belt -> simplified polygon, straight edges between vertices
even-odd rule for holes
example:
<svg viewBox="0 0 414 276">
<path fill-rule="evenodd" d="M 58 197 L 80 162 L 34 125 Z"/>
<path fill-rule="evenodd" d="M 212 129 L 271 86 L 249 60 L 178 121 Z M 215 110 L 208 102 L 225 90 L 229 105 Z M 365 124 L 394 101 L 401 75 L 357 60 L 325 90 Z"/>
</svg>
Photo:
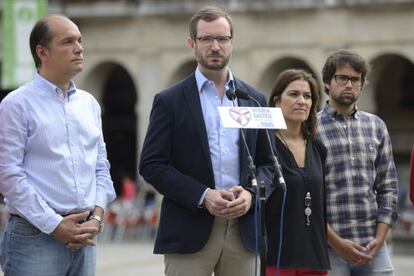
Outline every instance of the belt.
<svg viewBox="0 0 414 276">
<path fill-rule="evenodd" d="M 9 213 L 10 216 L 17 217 L 24 219 L 25 219 L 25 218 L 17 214 Z M 69 213 L 64 215 L 59 214 L 60 216 L 65 217 L 70 215 L 73 213 Z M 92 213 L 94 211 L 88 211 L 91 213 L 87 216 L 89 217 Z"/>
<path fill-rule="evenodd" d="M 16 217 L 20 218 L 25 219 L 25 218 L 17 214 L 9 213 L 10 216 Z M 71 214 L 67 214 L 65 215 L 60 215 L 63 217 L 69 216 Z"/>
<path fill-rule="evenodd" d="M 15 217 L 21 218 L 24 219 L 22 216 L 16 214 L 10 213 L 9 214 L 10 216 Z"/>
</svg>

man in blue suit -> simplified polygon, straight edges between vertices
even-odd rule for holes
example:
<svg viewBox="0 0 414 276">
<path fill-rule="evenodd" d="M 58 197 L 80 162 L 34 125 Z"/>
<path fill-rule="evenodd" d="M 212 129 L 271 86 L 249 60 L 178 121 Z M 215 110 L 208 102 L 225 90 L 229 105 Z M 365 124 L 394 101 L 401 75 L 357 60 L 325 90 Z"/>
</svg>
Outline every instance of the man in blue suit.
<svg viewBox="0 0 414 276">
<path fill-rule="evenodd" d="M 247 93 L 265 106 L 266 102 L 265 97 L 250 86 L 235 77 L 227 66 L 232 52 L 233 25 L 230 16 L 219 8 L 207 7 L 198 11 L 190 21 L 188 43 L 195 55 L 198 65 L 194 73 L 171 87 L 157 94 L 154 99 L 149 125 L 141 154 L 140 174 L 164 196 L 163 200 L 159 227 L 153 253 L 164 254 L 166 276 L 211 276 L 214 271 L 215 276 L 234 275 L 243 276 L 254 275 L 254 258 L 255 242 L 254 219 L 254 191 L 249 188 L 249 174 L 247 154 L 239 129 L 226 129 L 222 127 L 217 108 L 219 106 L 232 106 L 232 102 L 225 96 L 225 91 L 239 89 Z M 255 163 L 258 179 L 271 179 L 271 153 L 264 131 L 252 129 L 245 131 L 247 145 Z M 239 106 L 256 106 L 253 100 L 238 100 L 235 104 Z"/>
</svg>

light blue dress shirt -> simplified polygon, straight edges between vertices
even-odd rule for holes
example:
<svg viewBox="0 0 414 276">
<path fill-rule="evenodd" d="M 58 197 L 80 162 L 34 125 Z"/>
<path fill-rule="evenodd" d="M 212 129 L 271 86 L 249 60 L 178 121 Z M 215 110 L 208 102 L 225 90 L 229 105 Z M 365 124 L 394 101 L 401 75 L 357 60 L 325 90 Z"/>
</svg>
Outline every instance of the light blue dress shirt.
<svg viewBox="0 0 414 276">
<path fill-rule="evenodd" d="M 221 121 L 218 110 L 218 106 L 233 106 L 232 102 L 225 96 L 222 99 L 218 94 L 214 82 L 206 78 L 197 67 L 195 74 L 196 81 L 200 95 L 201 106 L 206 127 L 210 153 L 213 169 L 215 184 L 215 189 L 227 190 L 232 187 L 239 185 L 240 179 L 239 148 L 239 129 L 224 128 Z M 225 86 L 225 92 L 229 89 L 235 90 L 234 80 L 230 70 L 228 80 Z M 234 102 L 237 107 L 237 101 L 234 101 Z M 203 201 L 206 191 L 202 198 Z"/>
<path fill-rule="evenodd" d="M 93 210 L 95 206 L 106 207 L 115 197 L 112 180 L 109 173 L 109 163 L 106 156 L 106 151 L 101 128 L 101 114 L 99 105 L 91 94 L 76 88 L 72 81 L 66 95 L 56 86 L 37 74 L 34 80 L 12 92 L 0 103 L 0 192 L 4 195 L 7 209 L 10 213 L 22 216 L 43 232 L 48 234 L 53 232 L 62 219 L 61 215 L 88 210 Z"/>
</svg>

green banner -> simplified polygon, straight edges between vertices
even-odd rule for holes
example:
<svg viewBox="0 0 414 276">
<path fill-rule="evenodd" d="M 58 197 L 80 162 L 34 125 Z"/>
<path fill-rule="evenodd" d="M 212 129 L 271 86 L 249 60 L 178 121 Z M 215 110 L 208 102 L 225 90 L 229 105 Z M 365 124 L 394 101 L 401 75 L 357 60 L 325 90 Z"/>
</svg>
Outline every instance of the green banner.
<svg viewBox="0 0 414 276">
<path fill-rule="evenodd" d="M 4 0 L 3 3 L 3 55 L 2 68 L 1 85 L 3 89 L 13 89 L 31 80 L 36 72 L 32 56 L 30 51 L 29 40 L 30 33 L 37 20 L 47 14 L 47 0 Z"/>
</svg>

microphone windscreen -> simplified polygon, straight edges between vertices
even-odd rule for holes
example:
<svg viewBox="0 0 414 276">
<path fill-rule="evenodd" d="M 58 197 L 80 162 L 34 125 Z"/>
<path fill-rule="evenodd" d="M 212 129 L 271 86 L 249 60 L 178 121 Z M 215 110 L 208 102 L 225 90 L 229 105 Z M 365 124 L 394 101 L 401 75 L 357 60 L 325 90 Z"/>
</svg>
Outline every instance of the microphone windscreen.
<svg viewBox="0 0 414 276">
<path fill-rule="evenodd" d="M 246 92 L 242 91 L 238 89 L 235 92 L 235 96 L 236 94 L 237 98 L 241 99 L 248 100 L 250 99 L 250 95 Z"/>
<path fill-rule="evenodd" d="M 227 98 L 232 101 L 236 99 L 236 94 L 234 90 L 230 89 L 227 89 L 225 93 Z"/>
</svg>

